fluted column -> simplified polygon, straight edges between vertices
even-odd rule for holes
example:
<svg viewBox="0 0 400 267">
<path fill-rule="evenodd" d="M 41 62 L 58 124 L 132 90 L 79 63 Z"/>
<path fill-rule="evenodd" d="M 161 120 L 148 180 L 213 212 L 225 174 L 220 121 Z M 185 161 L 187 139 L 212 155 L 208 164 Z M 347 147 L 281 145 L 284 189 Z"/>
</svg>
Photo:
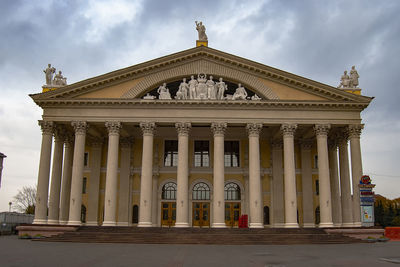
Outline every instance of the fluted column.
<svg viewBox="0 0 400 267">
<path fill-rule="evenodd" d="M 64 135 L 65 130 L 62 126 L 56 126 L 54 133 L 54 141 L 53 162 L 52 171 L 50 192 L 49 203 L 48 220 L 48 224 L 59 224 L 59 210 L 60 198 L 61 182 L 62 168 L 63 158 L 64 138 L 63 133 Z"/>
<path fill-rule="evenodd" d="M 282 163 L 283 155 L 283 149 L 282 151 L 283 144 L 281 140 L 275 140 L 271 142 L 272 152 L 272 218 L 273 226 L 277 228 L 284 227 L 285 223 L 285 211 L 284 198 L 284 194 L 283 161 Z"/>
<path fill-rule="evenodd" d="M 307 228 L 311 228 L 315 227 L 314 218 L 313 198 L 312 181 L 312 171 L 311 152 L 312 146 L 314 142 L 311 140 L 301 140 L 301 163 L 302 185 L 303 221 L 303 227 Z"/>
<path fill-rule="evenodd" d="M 315 125 L 314 129 L 315 129 L 317 141 L 318 161 L 319 187 L 320 195 L 319 193 L 320 211 L 320 222 L 319 227 L 333 227 L 332 217 L 331 194 L 330 183 L 329 168 L 328 149 L 327 142 L 327 138 L 330 127 L 330 125 L 324 124 Z"/>
<path fill-rule="evenodd" d="M 189 227 L 188 204 L 188 174 L 189 176 L 188 155 L 189 133 L 192 124 L 185 122 L 175 124 L 178 134 L 178 155 L 177 178 L 177 191 L 176 220 L 175 227 Z"/>
<path fill-rule="evenodd" d="M 144 122 L 140 123 L 143 134 L 143 142 L 142 163 L 140 191 L 139 221 L 138 227 L 152 227 L 152 187 L 153 165 L 153 142 L 154 132 L 156 127 L 155 123 L 151 122 Z"/>
<path fill-rule="evenodd" d="M 64 159 L 62 175 L 61 196 L 60 201 L 60 205 L 59 224 L 67 224 L 69 216 L 69 208 L 71 188 L 72 169 L 74 149 L 74 136 L 71 134 L 66 134 L 64 142 L 65 150 L 64 155 Z"/>
<path fill-rule="evenodd" d="M 42 139 L 40 159 L 39 165 L 38 180 L 37 187 L 36 200 L 34 224 L 43 224 L 47 223 L 47 205 L 48 195 L 49 181 L 50 169 L 51 155 L 52 139 L 54 126 L 53 122 L 39 120 L 39 125 L 42 131 Z"/>
<path fill-rule="evenodd" d="M 349 167 L 348 146 L 348 137 L 346 132 L 341 132 L 341 138 L 338 140 L 339 144 L 339 154 L 340 176 L 341 203 L 342 211 L 342 227 L 353 227 L 353 223 L 352 202 L 351 194 L 350 171 Z"/>
<path fill-rule="evenodd" d="M 88 191 L 88 202 L 87 217 L 87 221 L 86 225 L 91 226 L 98 226 L 98 218 L 99 210 L 98 212 L 99 201 L 100 179 L 101 163 L 101 159 L 103 140 L 101 139 L 96 139 L 91 142 L 91 148 L 90 167 L 91 171 L 90 175 Z"/>
<path fill-rule="evenodd" d="M 214 138 L 214 155 L 213 178 L 214 193 L 213 196 L 213 219 L 212 228 L 225 228 L 226 226 L 224 218 L 225 207 L 224 202 L 224 168 L 225 170 L 224 161 L 224 137 L 225 131 L 227 127 L 227 123 L 212 123 L 211 128 L 213 132 Z"/>
<path fill-rule="evenodd" d="M 330 180 L 331 193 L 332 205 L 332 219 L 334 227 L 341 227 L 342 223 L 341 203 L 340 196 L 339 182 L 338 165 L 338 157 L 337 144 L 337 140 L 331 140 L 328 143 L 329 158 Z"/>
<path fill-rule="evenodd" d="M 118 217 L 118 226 L 129 226 L 129 216 L 128 218 L 129 210 L 129 196 L 130 186 L 129 188 L 130 178 L 131 152 L 132 140 L 129 138 L 125 138 L 121 140 L 121 156 L 120 177 L 119 182 Z"/>
<path fill-rule="evenodd" d="M 362 165 L 361 151 L 360 142 L 360 138 L 361 132 L 363 128 L 363 125 L 351 125 L 348 127 L 350 143 L 351 161 L 352 166 L 351 168 L 352 172 L 353 194 L 353 222 L 355 227 L 361 227 L 361 219 L 360 198 L 359 188 L 358 186 L 361 178 L 363 174 Z"/>
<path fill-rule="evenodd" d="M 115 226 L 116 224 L 117 193 L 118 175 L 118 162 L 119 140 L 119 135 L 121 127 L 121 123 L 119 122 L 110 121 L 105 123 L 109 135 L 108 142 L 108 151 L 107 162 L 106 181 L 105 196 L 104 211 L 104 219 L 103 226 Z"/>
<path fill-rule="evenodd" d="M 258 123 L 250 123 L 246 125 L 249 138 L 249 186 L 250 194 L 249 192 L 250 209 L 249 228 L 263 228 L 263 202 L 261 192 L 260 162 L 259 137 L 262 128 L 262 124 Z"/>
<path fill-rule="evenodd" d="M 75 128 L 75 137 L 74 152 L 72 172 L 71 190 L 70 199 L 70 203 L 69 218 L 68 225 L 81 225 L 81 216 L 82 194 L 82 186 L 84 163 L 84 155 L 85 149 L 86 133 L 88 126 L 86 122 L 82 121 L 74 121 L 70 124 Z"/>
<path fill-rule="evenodd" d="M 284 176 L 285 198 L 285 228 L 295 228 L 299 227 L 297 220 L 297 200 L 296 179 L 295 172 L 294 149 L 294 133 L 297 128 L 297 124 L 284 124 L 280 127 L 283 134 L 284 156 Z"/>
</svg>

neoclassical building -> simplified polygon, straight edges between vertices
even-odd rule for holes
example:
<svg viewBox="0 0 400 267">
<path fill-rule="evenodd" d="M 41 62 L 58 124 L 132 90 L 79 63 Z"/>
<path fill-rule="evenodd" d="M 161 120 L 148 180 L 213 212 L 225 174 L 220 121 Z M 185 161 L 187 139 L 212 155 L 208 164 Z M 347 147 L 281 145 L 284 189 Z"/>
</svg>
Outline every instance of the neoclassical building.
<svg viewBox="0 0 400 267">
<path fill-rule="evenodd" d="M 156 227 L 164 226 L 185 227 L 237 227 L 240 215 L 247 214 L 250 228 L 273 227 L 348 227 L 361 226 L 360 201 L 358 184 L 363 173 L 360 140 L 362 125 L 360 114 L 369 104 L 372 98 L 360 95 L 360 88 L 337 88 L 210 48 L 203 42 L 196 47 L 69 85 L 65 83 L 52 84 L 50 77 L 55 71 L 49 70 L 47 85 L 43 86 L 43 92 L 30 96 L 43 110 L 43 118 L 38 122 L 43 132 L 39 167 L 35 224 L 50 224 Z"/>
</svg>

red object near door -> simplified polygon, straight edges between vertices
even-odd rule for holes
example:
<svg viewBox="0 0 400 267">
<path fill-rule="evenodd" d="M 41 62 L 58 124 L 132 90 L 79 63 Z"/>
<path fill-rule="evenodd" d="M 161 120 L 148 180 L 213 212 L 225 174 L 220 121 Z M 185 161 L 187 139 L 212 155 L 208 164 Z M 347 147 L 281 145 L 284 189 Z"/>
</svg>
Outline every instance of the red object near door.
<svg viewBox="0 0 400 267">
<path fill-rule="evenodd" d="M 248 228 L 248 215 L 246 214 L 242 215 L 239 218 L 239 228 Z"/>
</svg>

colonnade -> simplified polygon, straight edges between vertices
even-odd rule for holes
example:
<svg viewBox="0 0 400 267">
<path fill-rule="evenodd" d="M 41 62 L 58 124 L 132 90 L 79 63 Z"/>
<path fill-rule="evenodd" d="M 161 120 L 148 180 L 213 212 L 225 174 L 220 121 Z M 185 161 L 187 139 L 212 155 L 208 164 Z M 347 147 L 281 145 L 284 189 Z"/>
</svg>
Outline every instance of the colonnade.
<svg viewBox="0 0 400 267">
<path fill-rule="evenodd" d="M 71 123 L 76 135 L 66 134 L 65 128 L 51 121 L 39 121 L 42 131 L 42 142 L 39 169 L 34 224 L 60 224 L 81 225 L 82 185 L 86 136 L 89 125 L 83 121 L 75 121 Z M 316 124 L 314 128 L 316 139 L 318 160 L 320 227 L 340 227 L 361 226 L 360 207 L 358 184 L 362 174 L 360 143 L 361 125 L 350 125 L 334 139 L 334 143 L 328 143 L 329 124 Z M 299 228 L 297 220 L 298 205 L 297 200 L 295 154 L 294 150 L 296 124 L 281 124 L 282 139 L 272 141 L 271 151 L 272 159 L 272 227 Z M 121 143 L 120 177 L 130 177 L 130 140 L 120 138 L 121 122 L 110 121 L 104 123 L 108 133 L 107 163 L 103 226 L 128 225 L 129 195 L 129 178 L 120 179 L 118 190 L 118 167 L 119 147 Z M 143 122 L 139 124 L 143 135 L 143 142 L 138 227 L 150 227 L 154 225 L 154 215 L 153 147 L 156 122 Z M 259 123 L 247 123 L 246 127 L 249 143 L 249 171 L 248 175 L 249 205 L 249 227 L 263 228 L 263 203 L 260 167 L 260 135 L 263 125 Z M 189 194 L 188 190 L 189 168 L 189 138 L 192 125 L 188 122 L 180 122 L 175 124 L 178 140 L 177 192 L 176 205 L 176 227 L 189 227 Z M 225 134 L 228 124 L 224 122 L 210 123 L 214 141 L 213 174 L 213 219 L 211 227 L 218 228 L 225 228 L 224 211 L 224 180 L 225 176 L 224 157 L 224 144 Z M 301 139 L 301 160 L 303 219 L 303 227 L 315 227 L 313 204 L 311 149 L 314 139 Z M 91 161 L 92 175 L 90 181 L 88 203 L 93 209 L 88 210 L 87 225 L 97 225 L 97 210 L 99 198 L 99 181 L 102 140 L 91 141 L 92 152 Z M 54 136 L 53 164 L 51 176 L 50 196 L 48 200 L 52 140 Z M 352 181 L 350 181 L 350 171 L 348 149 L 348 139 L 350 140 Z M 351 197 L 351 183 L 354 193 Z"/>
</svg>

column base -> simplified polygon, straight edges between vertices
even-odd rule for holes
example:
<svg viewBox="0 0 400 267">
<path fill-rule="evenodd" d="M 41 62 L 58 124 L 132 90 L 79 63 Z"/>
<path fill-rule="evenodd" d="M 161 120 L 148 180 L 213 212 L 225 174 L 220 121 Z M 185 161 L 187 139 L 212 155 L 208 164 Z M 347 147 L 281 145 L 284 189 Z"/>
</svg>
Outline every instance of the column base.
<svg viewBox="0 0 400 267">
<path fill-rule="evenodd" d="M 86 224 L 86 226 L 98 226 L 99 225 L 97 221 L 88 221 Z"/>
<path fill-rule="evenodd" d="M 303 226 L 305 228 L 316 228 L 316 227 L 315 223 L 304 223 Z"/>
<path fill-rule="evenodd" d="M 224 223 L 213 223 L 211 227 L 214 228 L 226 228 L 226 224 Z"/>
<path fill-rule="evenodd" d="M 274 223 L 273 226 L 273 228 L 284 228 L 285 226 L 285 224 L 283 223 Z"/>
<path fill-rule="evenodd" d="M 352 223 L 342 223 L 342 226 L 341 227 L 347 228 L 354 227 L 354 224 Z"/>
<path fill-rule="evenodd" d="M 47 219 L 34 219 L 33 222 L 33 224 L 47 224 Z"/>
<path fill-rule="evenodd" d="M 328 222 L 326 223 L 321 223 L 319 224 L 319 228 L 333 228 L 334 226 L 332 222 Z"/>
<path fill-rule="evenodd" d="M 362 223 L 360 222 L 354 222 L 353 225 L 353 227 L 362 227 Z"/>
<path fill-rule="evenodd" d="M 48 219 L 47 224 L 56 225 L 60 224 L 59 223 L 59 221 L 57 220 L 49 220 Z"/>
<path fill-rule="evenodd" d="M 342 223 L 333 223 L 333 226 L 336 227 L 342 227 Z"/>
<path fill-rule="evenodd" d="M 117 226 L 129 226 L 129 223 L 127 222 L 117 222 Z"/>
<path fill-rule="evenodd" d="M 68 221 L 67 225 L 76 226 L 81 226 L 82 225 L 81 221 Z"/>
<path fill-rule="evenodd" d="M 140 227 L 152 227 L 152 222 L 139 222 L 137 226 Z"/>
<path fill-rule="evenodd" d="M 173 227 L 178 228 L 185 228 L 189 227 L 189 223 L 182 222 L 180 223 L 175 223 L 175 226 Z"/>
<path fill-rule="evenodd" d="M 299 224 L 297 223 L 285 223 L 284 228 L 299 228 Z"/>
<path fill-rule="evenodd" d="M 117 226 L 116 222 L 114 221 L 104 221 L 102 225 L 103 226 Z"/>
<path fill-rule="evenodd" d="M 249 228 L 264 228 L 264 225 L 261 223 L 250 223 L 249 226 Z"/>
<path fill-rule="evenodd" d="M 64 220 L 60 220 L 59 223 L 61 225 L 65 225 L 69 222 L 65 220 Z"/>
</svg>

